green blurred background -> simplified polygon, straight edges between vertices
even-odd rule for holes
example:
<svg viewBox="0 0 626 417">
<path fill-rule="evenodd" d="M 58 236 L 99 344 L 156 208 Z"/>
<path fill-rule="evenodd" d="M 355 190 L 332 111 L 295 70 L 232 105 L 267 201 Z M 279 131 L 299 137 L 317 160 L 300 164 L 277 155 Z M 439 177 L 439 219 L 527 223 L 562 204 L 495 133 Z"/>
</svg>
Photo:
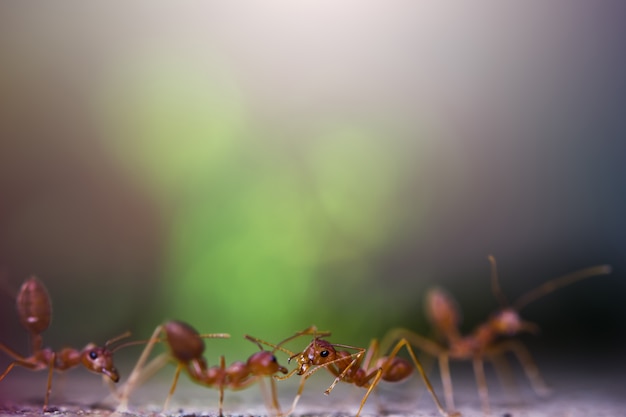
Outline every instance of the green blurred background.
<svg viewBox="0 0 626 417">
<path fill-rule="evenodd" d="M 465 315 L 464 331 L 473 327 L 498 305 L 490 293 L 487 253 L 498 257 L 503 287 L 512 299 L 550 278 L 592 264 L 612 263 L 615 274 L 578 284 L 528 308 L 528 317 L 544 327 L 543 346 L 615 351 L 625 346 L 624 224 L 626 171 L 620 146 L 625 134 L 626 62 L 622 51 L 624 34 L 618 6 L 529 3 L 325 2 L 243 2 L 123 3 L 119 4 L 2 2 L 0 16 L 0 271 L 13 290 L 31 273 L 43 279 L 53 298 L 54 320 L 44 339 L 53 347 L 101 342 L 130 328 L 136 337 L 146 337 L 156 325 L 172 317 L 190 322 L 201 332 L 230 332 L 234 340 L 211 342 L 210 360 L 224 352 L 229 360 L 242 359 L 257 348 L 240 338 L 245 332 L 274 342 L 312 324 L 333 331 L 336 342 L 363 345 L 399 324 L 428 334 L 421 301 L 427 287 L 444 286 L 458 299 Z M 11 296 L 0 296 L 1 341 L 26 353 L 28 339 L 18 323 Z"/>
</svg>

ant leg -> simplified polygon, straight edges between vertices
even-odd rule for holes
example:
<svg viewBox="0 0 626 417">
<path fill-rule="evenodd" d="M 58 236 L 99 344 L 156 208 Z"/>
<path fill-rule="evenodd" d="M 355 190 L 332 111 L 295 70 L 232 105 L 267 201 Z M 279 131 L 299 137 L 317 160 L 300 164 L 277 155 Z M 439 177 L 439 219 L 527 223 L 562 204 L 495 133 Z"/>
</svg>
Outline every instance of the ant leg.
<svg viewBox="0 0 626 417">
<path fill-rule="evenodd" d="M 179 363 L 177 366 L 172 384 L 169 392 L 162 409 L 163 413 L 168 409 L 169 404 L 170 400 L 174 393 L 176 389 L 177 384 L 180 374 L 182 370 L 182 365 Z"/>
<path fill-rule="evenodd" d="M 379 354 L 379 344 L 377 339 L 371 339 L 370 344 L 365 352 L 365 355 L 361 366 L 366 369 L 369 369 L 372 361 L 374 358 L 378 358 Z"/>
<path fill-rule="evenodd" d="M 449 356 L 445 353 L 438 354 L 440 373 L 444 390 L 444 394 L 447 410 L 453 410 L 455 409 L 453 393 L 453 387 L 452 383 L 450 370 L 449 365 Z"/>
<path fill-rule="evenodd" d="M 159 324 L 155 329 L 128 378 L 128 379 L 123 388 L 120 397 L 119 404 L 116 409 L 116 412 L 127 412 L 129 399 L 131 392 L 137 387 L 146 379 L 145 374 L 142 378 L 142 370 L 146 361 L 150 354 L 155 344 L 158 340 L 158 336 L 163 331 L 163 326 Z"/>
<path fill-rule="evenodd" d="M 4 379 L 17 363 L 18 362 L 11 362 L 5 370 L 0 376 L 0 381 L 2 381 Z"/>
<path fill-rule="evenodd" d="M 161 369 L 169 362 L 171 361 L 171 356 L 167 353 L 163 353 L 156 357 L 144 367 L 140 369 L 138 374 L 134 376 L 132 383 L 132 390 L 129 390 L 128 395 L 137 388 L 138 388 L 151 378 Z"/>
<path fill-rule="evenodd" d="M 403 328 L 396 328 L 387 332 L 380 345 L 382 352 L 387 352 L 394 340 L 405 340 L 411 345 L 425 352 L 431 356 L 438 357 L 441 377 L 443 386 L 446 405 L 449 411 L 455 409 L 453 397 L 453 391 L 449 367 L 449 357 L 445 348 L 434 342 L 410 330 Z M 419 369 L 423 369 L 420 365 Z"/>
<path fill-rule="evenodd" d="M 270 381 L 271 397 L 273 410 L 277 411 L 276 412 L 276 416 L 281 414 L 281 410 L 280 403 L 278 399 L 276 384 L 276 383 L 275 379 L 271 378 Z M 261 382 L 263 382 L 263 378 L 262 377 Z"/>
<path fill-rule="evenodd" d="M 445 417 L 455 416 L 459 413 L 454 413 L 450 414 L 446 412 L 439 400 L 419 360 L 415 354 L 408 340 L 403 338 L 396 345 L 389 355 L 387 363 L 390 363 L 390 359 L 392 359 L 396 357 L 402 347 L 406 348 L 411 358 L 430 394 L 440 414 Z"/>
<path fill-rule="evenodd" d="M 362 366 L 365 369 L 370 369 L 371 363 L 374 358 L 378 358 L 379 354 L 379 344 L 377 339 L 372 339 L 363 359 Z M 366 393 L 363 397 L 361 401 L 359 409 L 356 414 L 356 417 L 359 416 L 370 394 L 374 388 L 379 382 L 382 376 L 383 372 L 383 368 L 379 368 L 372 374 L 368 375 L 367 379 L 371 378 L 373 374 L 375 379 L 370 383 Z M 355 358 L 356 361 L 359 358 Z"/>
<path fill-rule="evenodd" d="M 222 379 L 219 383 L 219 416 L 222 417 L 223 415 L 223 411 L 224 389 L 224 380 Z M 225 357 L 222 355 L 220 358 L 220 374 L 223 375 L 225 374 Z"/>
<path fill-rule="evenodd" d="M 481 356 L 475 356 L 473 360 L 473 365 L 476 381 L 477 381 L 479 396 L 481 400 L 484 415 L 491 415 L 489 400 L 488 395 L 488 389 L 485 376 L 484 369 L 484 364 Z"/>
<path fill-rule="evenodd" d="M 519 403 L 521 401 L 515 380 L 513 377 L 513 373 L 510 366 L 508 361 L 504 354 L 496 354 L 492 355 L 487 356 L 493 364 L 497 374 L 501 382 L 507 393 L 514 401 Z"/>
<path fill-rule="evenodd" d="M 311 369 L 302 375 L 299 386 L 298 390 L 290 408 L 286 413 L 279 415 L 282 417 L 288 416 L 293 413 L 302 394 L 306 380 L 314 373 L 332 363 L 344 359 L 342 358 L 328 363 L 324 365 L 320 365 L 316 367 Z M 331 386 L 325 391 L 325 394 L 328 395 L 336 383 L 344 377 L 342 375 L 338 376 Z M 294 374 L 297 369 L 292 370 L 286 377 L 274 376 L 275 379 L 282 380 Z M 348 368 L 352 366 L 352 362 L 348 367 Z"/>
<path fill-rule="evenodd" d="M 354 356 L 354 358 L 346 368 L 338 375 L 336 377 L 329 387 L 325 390 L 324 394 L 328 396 L 337 384 L 339 382 L 344 379 L 345 376 L 352 367 L 356 365 L 359 359 L 362 355 L 364 351 L 353 353 L 350 357 Z M 309 371 L 309 375 L 316 371 L 322 367 L 325 367 L 333 372 L 333 368 L 328 368 L 328 365 L 345 359 L 346 358 L 340 358 L 340 359 L 329 362 L 319 367 Z"/>
<path fill-rule="evenodd" d="M 255 377 L 253 381 L 258 380 L 261 392 L 266 408 L 271 415 L 276 416 L 283 416 L 277 396 L 276 383 L 273 378 L 270 378 L 270 392 L 268 393 L 264 377 Z"/>
<path fill-rule="evenodd" d="M 298 370 L 298 368 L 294 368 L 294 369 L 288 372 L 288 374 L 284 375 L 273 375 L 272 378 L 276 380 L 280 381 L 288 379 L 294 375 Z"/>
<path fill-rule="evenodd" d="M 383 338 L 380 344 L 381 352 L 385 353 L 389 351 L 394 342 L 405 339 L 413 346 L 426 353 L 432 356 L 438 356 L 446 350 L 437 343 L 430 340 L 408 329 L 402 328 L 394 328 L 387 332 L 387 333 Z"/>
<path fill-rule="evenodd" d="M 56 353 L 52 353 L 49 363 L 49 367 L 46 392 L 44 400 L 43 410 L 45 413 L 48 409 L 48 404 L 49 398 L 52 388 L 52 380 L 54 368 L 54 366 L 56 359 Z"/>
<path fill-rule="evenodd" d="M 521 365 L 533 389 L 538 396 L 543 397 L 549 396 L 551 394 L 551 390 L 544 381 L 534 361 L 527 348 L 520 342 L 516 340 L 507 340 L 500 345 L 503 350 L 508 350 L 514 353 Z"/>
<path fill-rule="evenodd" d="M 4 351 L 4 352 L 16 361 L 19 362 L 25 362 L 27 358 L 19 354 L 7 346 L 1 343 L 0 344 L 0 350 Z M 1 377 L 0 380 L 2 379 Z"/>
<path fill-rule="evenodd" d="M 283 414 L 279 414 L 279 416 L 284 417 L 286 417 L 290 415 L 294 412 L 298 402 L 302 394 L 306 380 L 306 378 L 307 380 L 309 375 L 305 374 L 304 373 L 301 378 L 298 390 L 290 408 L 287 412 Z"/>
<path fill-rule="evenodd" d="M 16 365 L 24 367 L 28 369 L 35 369 L 37 364 L 33 364 L 33 363 L 23 359 L 17 359 L 9 364 L 5 370 L 0 376 L 0 381 L 2 381 Z"/>
<path fill-rule="evenodd" d="M 373 390 L 378 384 L 382 376 L 383 372 L 383 368 L 378 368 L 375 373 L 375 376 L 373 380 L 370 384 L 366 392 L 361 401 L 360 406 L 355 416 L 355 417 L 359 417 L 360 414 L 370 394 Z"/>
<path fill-rule="evenodd" d="M 259 388 L 267 411 L 271 410 L 270 409 L 274 410 L 273 406 L 272 405 L 272 400 L 271 400 L 266 387 L 265 384 L 264 378 L 260 377 L 262 378 L 258 378 Z"/>
</svg>

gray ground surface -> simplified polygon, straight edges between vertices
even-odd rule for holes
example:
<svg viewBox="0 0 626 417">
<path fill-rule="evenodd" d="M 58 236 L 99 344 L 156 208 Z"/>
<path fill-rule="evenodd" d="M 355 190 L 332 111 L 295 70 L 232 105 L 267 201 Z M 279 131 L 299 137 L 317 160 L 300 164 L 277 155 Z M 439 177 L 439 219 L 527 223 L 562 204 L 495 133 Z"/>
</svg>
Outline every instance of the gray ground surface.
<svg viewBox="0 0 626 417">
<path fill-rule="evenodd" d="M 596 366 L 584 361 L 571 360 L 542 366 L 543 375 L 555 392 L 549 398 L 541 399 L 534 395 L 522 375 L 516 375 L 517 389 L 512 393 L 503 389 L 488 371 L 492 415 L 499 417 L 531 417 L 626 416 L 626 369 L 623 362 L 603 361 Z M 99 377 L 82 370 L 73 370 L 61 376 L 55 376 L 51 405 L 54 410 L 47 415 L 68 416 L 112 416 L 116 403 L 111 398 L 107 398 L 108 388 L 103 386 Z M 397 384 L 381 384 L 376 394 L 371 396 L 364 409 L 363 416 L 438 416 L 436 409 L 417 378 L 413 377 L 408 381 Z M 355 415 L 364 390 L 344 384 L 339 384 L 329 397 L 324 396 L 323 391 L 332 380 L 330 375 L 320 372 L 309 380 L 303 397 L 294 415 L 311 417 L 322 416 L 346 416 Z M 16 370 L 0 383 L 0 416 L 18 416 L 41 415 L 41 406 L 46 382 L 45 373 L 34 373 L 23 370 Z M 217 414 L 217 392 L 192 384 L 183 376 L 166 415 L 171 416 L 212 416 Z M 169 388 L 169 380 L 174 369 L 168 368 L 138 390 L 131 400 L 131 415 L 142 416 L 158 415 Z M 483 416 L 471 370 L 467 364 L 459 364 L 453 368 L 456 405 L 463 416 Z M 224 411 L 225 415 L 254 416 L 267 415 L 259 387 L 253 386 L 246 390 L 226 393 Z M 283 410 L 288 409 L 296 389 L 297 380 L 282 382 L 278 384 Z M 441 393 L 439 379 L 434 375 L 433 380 L 437 392 Z"/>
</svg>

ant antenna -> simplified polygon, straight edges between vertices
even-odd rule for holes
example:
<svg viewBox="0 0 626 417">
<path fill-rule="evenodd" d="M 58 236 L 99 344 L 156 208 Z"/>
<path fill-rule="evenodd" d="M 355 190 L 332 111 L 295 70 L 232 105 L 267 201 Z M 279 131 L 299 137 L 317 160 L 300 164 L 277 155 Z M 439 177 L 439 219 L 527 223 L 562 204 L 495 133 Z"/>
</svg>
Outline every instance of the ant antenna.
<svg viewBox="0 0 626 417">
<path fill-rule="evenodd" d="M 611 273 L 612 269 L 611 265 L 598 265 L 573 272 L 546 282 L 538 287 L 528 292 L 517 299 L 513 304 L 513 308 L 518 311 L 528 304 L 543 296 L 548 294 L 560 288 L 581 280 L 598 275 L 605 275 Z"/>
<path fill-rule="evenodd" d="M 505 295 L 501 289 L 498 278 L 497 265 L 495 258 L 492 254 L 488 255 L 488 259 L 491 265 L 491 280 L 492 292 L 500 304 L 501 308 L 504 308 L 509 305 L 508 300 Z"/>
<path fill-rule="evenodd" d="M 127 331 L 113 338 L 106 341 L 104 347 L 107 348 L 111 345 L 123 339 L 131 336 L 131 332 L 129 331 Z"/>
<path fill-rule="evenodd" d="M 265 350 L 262 345 L 266 345 L 273 348 L 271 352 L 273 354 L 278 350 L 279 350 L 291 356 L 295 356 L 292 351 L 289 350 L 283 347 L 252 336 L 245 334 L 244 338 L 254 343 L 259 347 L 261 351 L 265 351 Z"/>
<path fill-rule="evenodd" d="M 313 325 L 302 331 L 297 332 L 291 336 L 283 340 L 274 346 L 274 350 L 272 352 L 279 350 L 289 354 L 292 353 L 281 347 L 286 343 L 299 337 L 306 335 L 313 335 L 315 341 L 316 340 L 322 337 L 327 337 L 331 335 L 331 331 L 319 331 L 315 325 Z M 288 359 L 288 363 L 295 357 L 300 354 L 294 354 Z"/>
<path fill-rule="evenodd" d="M 149 343 L 151 340 L 155 343 L 160 343 L 164 341 L 164 339 L 159 337 L 160 338 L 138 340 L 127 342 L 117 346 L 110 351 L 113 352 L 125 347 Z M 230 338 L 230 334 L 224 333 L 213 333 L 209 334 L 200 334 L 197 336 L 203 339 L 212 338 Z M 116 337 L 105 344 L 105 347 L 119 340 L 130 336 L 132 332 L 128 331 L 128 332 Z"/>
<path fill-rule="evenodd" d="M 126 331 L 126 332 L 106 341 L 103 348 L 107 349 L 113 344 L 123 339 L 127 338 L 131 336 L 131 331 Z M 118 350 L 125 347 L 137 345 L 144 344 L 148 342 L 148 340 L 135 340 L 137 341 L 132 341 L 120 344 L 109 350 L 113 353 Z"/>
</svg>

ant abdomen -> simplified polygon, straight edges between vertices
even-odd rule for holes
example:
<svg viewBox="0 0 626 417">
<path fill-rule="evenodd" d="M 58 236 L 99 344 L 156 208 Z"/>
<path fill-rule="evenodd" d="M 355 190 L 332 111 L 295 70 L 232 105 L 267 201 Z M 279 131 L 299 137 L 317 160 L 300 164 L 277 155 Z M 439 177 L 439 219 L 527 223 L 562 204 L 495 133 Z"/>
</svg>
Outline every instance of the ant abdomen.
<svg viewBox="0 0 626 417">
<path fill-rule="evenodd" d="M 414 368 L 409 361 L 401 357 L 395 357 L 391 359 L 387 357 L 382 357 L 378 359 L 376 366 L 384 370 L 381 377 L 384 381 L 391 382 L 399 382 L 409 377 L 412 373 Z"/>
<path fill-rule="evenodd" d="M 205 349 L 205 344 L 197 331 L 189 325 L 180 321 L 168 321 L 163 327 L 165 331 L 168 344 L 174 357 L 181 362 L 186 363 L 194 359 L 201 358 Z"/>
<path fill-rule="evenodd" d="M 44 285 L 34 275 L 23 283 L 17 297 L 17 308 L 21 324 L 30 332 L 34 334 L 40 334 L 49 327 L 51 319 L 51 304 L 49 295 Z"/>
</svg>

